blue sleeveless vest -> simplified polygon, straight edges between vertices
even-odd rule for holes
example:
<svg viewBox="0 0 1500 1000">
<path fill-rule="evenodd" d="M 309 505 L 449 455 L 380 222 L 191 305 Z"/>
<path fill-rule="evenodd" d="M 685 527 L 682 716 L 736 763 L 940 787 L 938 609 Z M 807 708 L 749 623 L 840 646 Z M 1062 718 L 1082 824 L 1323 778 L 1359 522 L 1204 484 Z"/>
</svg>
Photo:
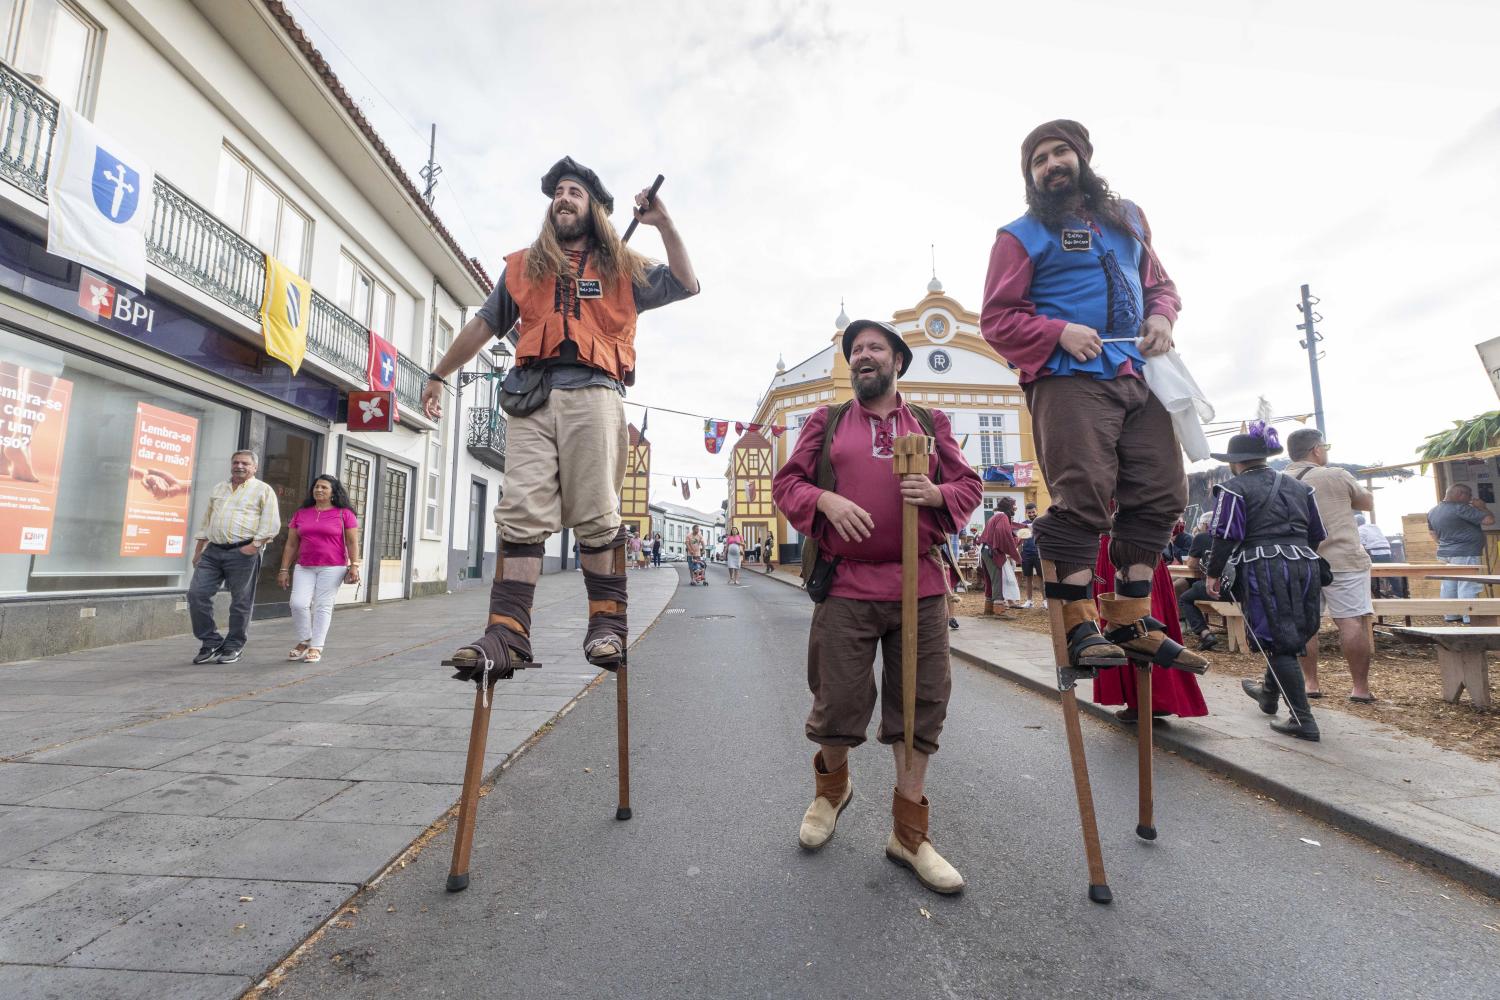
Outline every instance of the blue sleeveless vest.
<svg viewBox="0 0 1500 1000">
<path fill-rule="evenodd" d="M 1140 275 L 1144 248 L 1133 234 L 1101 222 L 1097 232 L 1081 219 L 1072 220 L 1062 228 L 1070 233 L 1088 233 L 1087 249 L 1064 249 L 1062 232 L 1050 230 L 1029 213 L 1002 228 L 1016 238 L 1032 261 L 1033 273 L 1029 296 L 1039 315 L 1092 327 L 1104 338 L 1137 336 L 1145 315 Z M 1100 356 L 1082 363 L 1058 346 L 1045 364 L 1053 375 L 1088 374 L 1097 379 L 1111 379 L 1126 360 L 1131 361 L 1136 372 L 1143 373 L 1146 363 L 1133 342 L 1106 343 Z M 1132 204 L 1126 203 L 1126 212 L 1134 227 L 1140 228 L 1140 215 Z"/>
</svg>

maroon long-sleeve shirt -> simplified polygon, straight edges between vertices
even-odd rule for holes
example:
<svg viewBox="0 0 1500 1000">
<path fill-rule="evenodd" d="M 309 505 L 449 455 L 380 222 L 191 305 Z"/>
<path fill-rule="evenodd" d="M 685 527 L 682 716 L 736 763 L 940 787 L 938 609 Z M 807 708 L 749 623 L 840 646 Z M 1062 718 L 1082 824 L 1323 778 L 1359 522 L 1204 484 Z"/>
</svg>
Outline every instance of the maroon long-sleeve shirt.
<svg viewBox="0 0 1500 1000">
<path fill-rule="evenodd" d="M 1008 515 L 1002 512 L 996 512 L 987 522 L 979 538 L 980 544 L 989 546 L 998 563 L 1008 558 L 1018 565 L 1022 562 L 1015 528 Z"/>
<path fill-rule="evenodd" d="M 817 540 L 821 552 L 844 557 L 835 573 L 831 595 L 859 600 L 900 601 L 901 593 L 902 500 L 891 457 L 895 436 L 927 433 L 898 395 L 898 408 L 881 419 L 856 400 L 835 429 L 830 455 L 837 483 L 836 492 L 868 512 L 875 525 L 869 539 L 847 543 L 816 508 L 823 491 L 815 484 L 829 406 L 816 411 L 801 429 L 794 452 L 774 477 L 773 501 L 798 531 Z M 964 459 L 944 413 L 932 410 L 936 453 L 929 461 L 929 478 L 941 468 L 942 507 L 919 507 L 919 597 L 946 594 L 945 574 L 938 561 L 924 556 L 932 545 L 945 543 L 947 536 L 967 521 L 982 499 L 982 481 Z"/>
<path fill-rule="evenodd" d="M 1001 356 L 1018 370 L 1023 385 L 1047 374 L 1046 364 L 1056 348 L 1067 319 L 1039 315 L 1029 297 L 1033 274 L 1033 262 L 1016 237 L 1003 229 L 998 232 L 993 246 L 984 288 L 980 326 L 982 335 Z M 1142 240 L 1146 250 L 1141 269 L 1144 316 L 1161 315 L 1175 325 L 1181 306 L 1181 300 L 1174 283 L 1166 273 L 1151 246 L 1151 231 L 1144 213 L 1140 213 Z M 1117 375 L 1135 375 L 1128 363 Z"/>
</svg>

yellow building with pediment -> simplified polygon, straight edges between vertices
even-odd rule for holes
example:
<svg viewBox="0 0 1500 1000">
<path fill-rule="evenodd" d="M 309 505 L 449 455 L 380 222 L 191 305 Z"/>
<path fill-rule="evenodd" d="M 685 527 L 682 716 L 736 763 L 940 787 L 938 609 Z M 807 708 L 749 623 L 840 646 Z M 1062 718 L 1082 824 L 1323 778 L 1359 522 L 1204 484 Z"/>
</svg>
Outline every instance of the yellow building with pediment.
<svg viewBox="0 0 1500 1000">
<path fill-rule="evenodd" d="M 897 385 L 906 400 L 945 412 L 968 460 L 985 480 L 983 503 L 969 523 L 980 528 L 1003 496 L 1013 496 L 1021 513 L 1028 502 L 1038 502 L 1044 510 L 1048 499 L 1034 452 L 1030 417 L 1016 374 L 979 334 L 979 316 L 947 294 L 935 276 L 916 305 L 897 311 L 888 319 L 914 353 L 913 364 Z M 785 425 L 784 435 L 768 438 L 773 468 L 779 469 L 796 445 L 802 424 L 821 406 L 835 405 L 854 398 L 848 364 L 842 353 L 842 332 L 851 320 L 841 309 L 828 345 L 789 369 L 782 361 L 759 403 L 753 420 L 759 425 Z M 781 560 L 797 559 L 802 538 L 778 511 L 773 518 Z M 1018 462 L 1021 481 L 1030 473 L 1030 485 L 1016 485 Z"/>
</svg>

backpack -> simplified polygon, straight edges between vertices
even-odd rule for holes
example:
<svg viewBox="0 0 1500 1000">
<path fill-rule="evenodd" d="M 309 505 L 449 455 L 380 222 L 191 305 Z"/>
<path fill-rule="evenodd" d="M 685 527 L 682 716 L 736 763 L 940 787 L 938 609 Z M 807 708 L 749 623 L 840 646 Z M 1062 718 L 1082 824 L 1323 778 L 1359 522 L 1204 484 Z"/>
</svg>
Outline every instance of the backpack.
<svg viewBox="0 0 1500 1000">
<path fill-rule="evenodd" d="M 838 425 L 853 404 L 852 399 L 836 406 L 827 406 L 823 408 L 828 413 L 820 450 L 815 481 L 818 488 L 828 491 L 836 491 L 836 478 L 831 459 L 831 445 Z M 805 586 L 811 577 L 819 555 L 819 549 L 816 539 L 810 536 L 804 539 L 801 554 L 801 578 Z M 912 403 L 904 404 L 928 436 L 935 436 L 934 419 L 931 411 L 925 407 Z M 933 483 L 942 482 L 940 465 L 934 474 Z"/>
</svg>

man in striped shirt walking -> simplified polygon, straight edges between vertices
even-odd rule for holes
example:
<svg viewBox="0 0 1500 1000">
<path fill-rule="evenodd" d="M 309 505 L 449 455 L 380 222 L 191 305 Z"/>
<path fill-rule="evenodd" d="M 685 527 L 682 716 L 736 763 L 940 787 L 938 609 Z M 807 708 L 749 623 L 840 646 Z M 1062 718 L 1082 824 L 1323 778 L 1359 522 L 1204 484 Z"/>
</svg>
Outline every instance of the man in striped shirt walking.
<svg viewBox="0 0 1500 1000">
<path fill-rule="evenodd" d="M 193 562 L 195 570 L 187 596 L 193 631 L 202 645 L 193 660 L 195 664 L 209 662 L 231 663 L 238 660 L 247 641 L 247 631 L 264 547 L 279 533 L 281 526 L 277 498 L 272 487 L 255 477 L 258 465 L 254 452 L 237 450 L 231 457 L 231 480 L 214 485 L 198 532 Z M 222 584 L 231 594 L 228 634 L 221 635 L 214 622 L 213 597 Z"/>
</svg>

